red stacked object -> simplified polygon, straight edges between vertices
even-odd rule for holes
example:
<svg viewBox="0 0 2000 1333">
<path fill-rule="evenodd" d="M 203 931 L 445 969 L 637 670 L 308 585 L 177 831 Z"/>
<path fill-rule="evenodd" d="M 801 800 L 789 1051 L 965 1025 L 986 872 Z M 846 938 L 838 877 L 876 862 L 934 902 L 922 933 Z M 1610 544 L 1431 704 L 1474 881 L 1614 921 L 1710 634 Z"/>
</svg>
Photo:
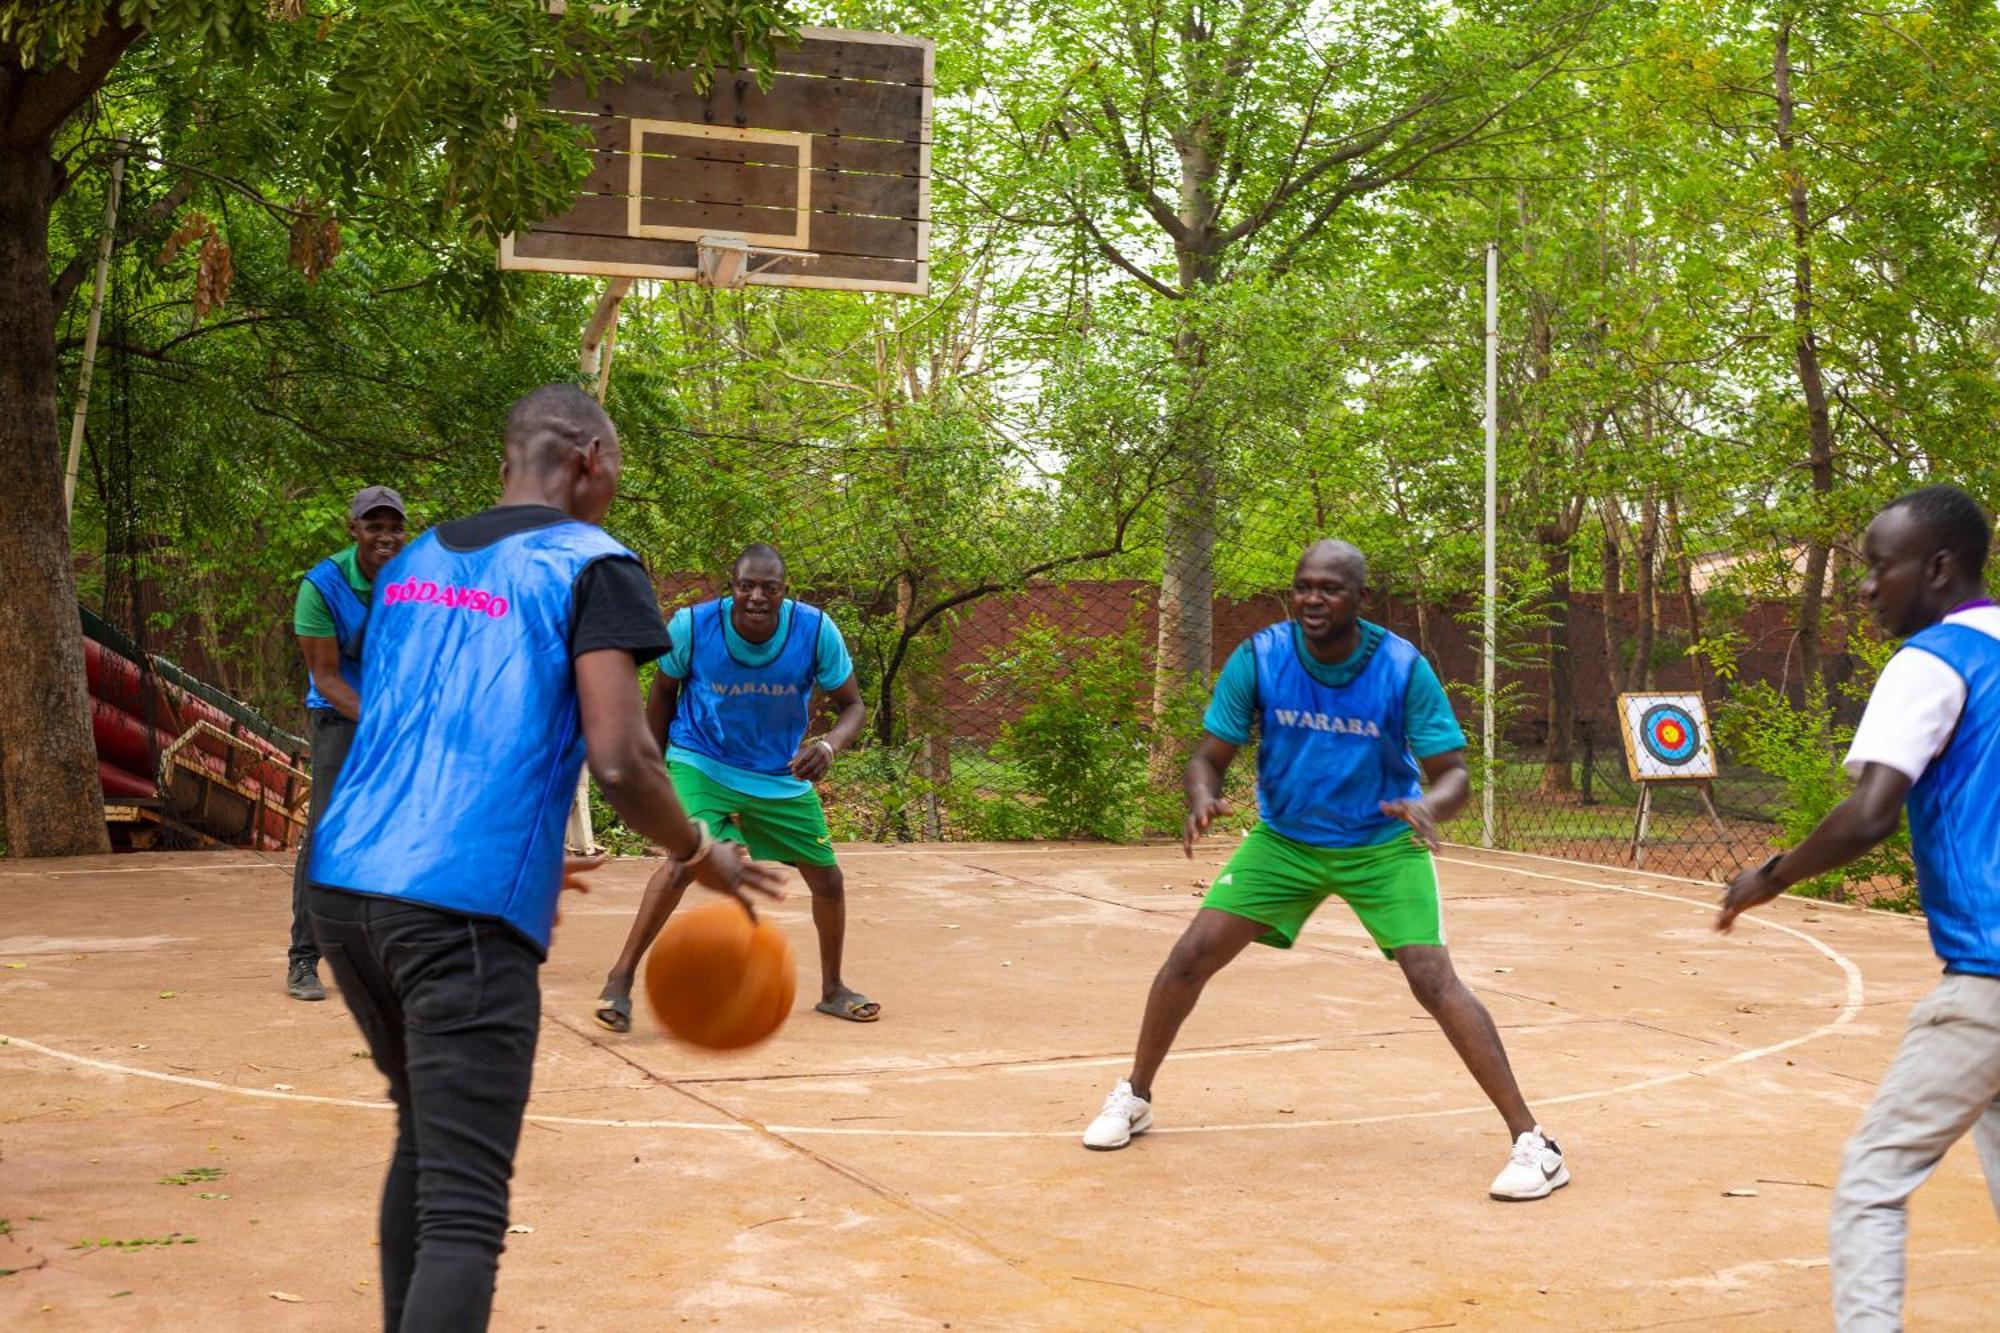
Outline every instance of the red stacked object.
<svg viewBox="0 0 2000 1333">
<path fill-rule="evenodd" d="M 158 756 L 196 722 L 206 722 L 224 734 L 236 737 L 268 760 L 243 763 L 243 749 L 209 732 L 198 733 L 180 753 L 215 778 L 231 782 L 259 804 L 254 842 L 260 849 L 277 850 L 287 846 L 292 827 L 280 811 L 296 780 L 285 769 L 291 761 L 286 752 L 222 710 L 153 673 L 151 677 L 131 660 L 86 636 L 84 644 L 86 672 L 101 785 L 107 801 L 158 797 Z M 238 767 L 233 777 L 229 770 L 233 756 Z"/>
</svg>

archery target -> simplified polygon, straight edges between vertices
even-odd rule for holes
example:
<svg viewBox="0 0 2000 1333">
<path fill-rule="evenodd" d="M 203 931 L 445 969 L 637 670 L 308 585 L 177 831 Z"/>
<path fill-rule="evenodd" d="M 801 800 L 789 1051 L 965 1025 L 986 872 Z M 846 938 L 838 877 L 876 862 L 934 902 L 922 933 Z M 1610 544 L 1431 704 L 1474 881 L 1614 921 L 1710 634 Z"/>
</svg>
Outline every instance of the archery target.
<svg viewBox="0 0 2000 1333">
<path fill-rule="evenodd" d="M 1631 777 L 1636 781 L 1712 778 L 1716 773 L 1716 763 L 1702 699 L 1698 694 L 1628 694 L 1620 697 L 1628 765 Z"/>
</svg>

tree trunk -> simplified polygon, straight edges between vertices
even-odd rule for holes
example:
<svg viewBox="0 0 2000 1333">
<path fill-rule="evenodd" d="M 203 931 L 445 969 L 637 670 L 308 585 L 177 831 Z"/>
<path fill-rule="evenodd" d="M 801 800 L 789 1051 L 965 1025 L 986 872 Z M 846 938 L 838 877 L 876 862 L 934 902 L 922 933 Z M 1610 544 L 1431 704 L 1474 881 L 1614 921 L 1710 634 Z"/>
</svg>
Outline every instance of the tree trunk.
<svg viewBox="0 0 2000 1333">
<path fill-rule="evenodd" d="M 1607 497 L 1600 502 L 1602 538 L 1601 611 L 1607 680 L 1614 695 L 1623 689 L 1623 656 L 1620 650 L 1618 636 L 1619 603 L 1622 592 L 1622 556 L 1620 533 L 1624 522 L 1616 498 Z"/>
<path fill-rule="evenodd" d="M 1834 488 L 1834 444 L 1830 414 L 1816 338 L 1811 244 L 1813 228 L 1805 176 L 1792 157 L 1795 147 L 1793 128 L 1795 108 L 1789 56 L 1790 20 L 1779 26 L 1775 44 L 1774 79 L 1777 107 L 1777 138 L 1785 178 L 1792 239 L 1794 360 L 1807 411 L 1809 442 L 1808 462 L 1812 489 L 1821 502 Z M 1808 691 L 1822 678 L 1822 613 L 1829 549 L 1824 539 L 1816 534 L 1807 546 L 1804 579 L 1797 615 L 1802 691 Z M 1822 518 L 1817 505 L 1813 523 L 1816 530 Z"/>
<path fill-rule="evenodd" d="M 1626 679 L 1627 691 L 1645 691 L 1654 688 L 1655 674 L 1652 659 L 1657 626 L 1657 555 L 1660 525 L 1660 504 L 1657 491 L 1649 485 L 1642 503 L 1641 520 L 1633 555 L 1636 613 L 1632 660 Z"/>
<path fill-rule="evenodd" d="M 1676 583 L 1686 623 L 1690 644 L 1698 643 L 1702 636 L 1699 601 L 1693 585 L 1691 561 L 1688 556 L 1675 493 L 1669 490 L 1666 501 L 1667 534 L 1676 567 Z M 1720 695 L 1713 662 L 1704 653 L 1690 652 L 1689 659 L 1695 671 L 1696 688 L 1711 707 Z"/>
<path fill-rule="evenodd" d="M 1162 534 L 1162 569 L 1158 603 L 1153 710 L 1156 732 L 1150 768 L 1155 781 L 1170 781 L 1181 756 L 1165 722 L 1181 693 L 1204 682 L 1212 665 L 1214 576 L 1213 555 L 1216 535 L 1219 474 L 1203 415 L 1197 405 L 1208 348 L 1199 329 L 1185 326 L 1175 340 L 1174 351 L 1187 401 L 1182 420 L 1182 439 L 1177 450 L 1179 474 L 1168 486 Z M 1205 282 L 1209 275 L 1201 263 L 1184 258 L 1183 269 L 1192 282 Z"/>
<path fill-rule="evenodd" d="M 1200 310 L 1185 311 L 1173 348 L 1182 394 L 1180 477 L 1170 486 L 1164 525 L 1153 703 L 1155 738 L 1149 765 L 1154 782 L 1171 782 L 1181 757 L 1166 722 L 1174 702 L 1189 686 L 1206 681 L 1213 655 L 1214 548 L 1217 524 L 1219 471 L 1202 401 L 1208 348 Z M 1179 289 L 1191 297 L 1214 285 L 1219 275 L 1216 190 L 1227 140 L 1206 109 L 1220 104 L 1222 70 L 1209 43 L 1213 35 L 1196 9 L 1188 8 L 1180 18 L 1190 119 L 1175 128 L 1173 138 L 1180 165 L 1177 215 L 1183 229 L 1175 244 Z"/>
<path fill-rule="evenodd" d="M 57 169 L 44 144 L 0 148 L 0 588 L 0 650 L 9 666 L 0 676 L 0 714 L 8 736 L 0 767 L 9 853 L 17 857 L 83 854 L 108 851 L 91 729 L 58 443 L 54 319 L 47 237 Z"/>
<path fill-rule="evenodd" d="M 1543 794 L 1566 793 L 1573 789 L 1576 721 L 1574 662 L 1571 641 L 1571 554 L 1566 535 L 1558 541 L 1548 542 L 1544 549 L 1550 572 L 1547 639 L 1548 699 L 1549 708 L 1548 731 L 1540 790 Z"/>
</svg>

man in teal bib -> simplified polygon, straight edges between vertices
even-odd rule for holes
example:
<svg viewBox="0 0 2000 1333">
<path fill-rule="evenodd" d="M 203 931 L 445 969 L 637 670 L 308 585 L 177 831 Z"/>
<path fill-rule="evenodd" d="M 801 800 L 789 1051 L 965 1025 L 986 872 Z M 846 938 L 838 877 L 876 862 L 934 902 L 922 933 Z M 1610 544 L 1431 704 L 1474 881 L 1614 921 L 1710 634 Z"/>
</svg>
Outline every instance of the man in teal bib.
<svg viewBox="0 0 2000 1333">
<path fill-rule="evenodd" d="M 380 485 L 365 487 L 352 498 L 347 528 L 353 544 L 312 566 L 301 581 L 295 603 L 294 628 L 309 675 L 305 701 L 311 752 L 312 783 L 307 832 L 318 823 L 352 742 L 359 717 L 362 649 L 375 577 L 402 549 L 406 535 L 406 511 L 398 491 Z M 322 1001 L 326 993 L 318 975 L 320 952 L 311 930 L 307 906 L 307 848 L 302 840 L 295 863 L 291 939 L 288 954 L 287 993 L 297 1000 Z"/>
<path fill-rule="evenodd" d="M 1131 1073 L 1110 1094 L 1082 1137 L 1090 1149 L 1120 1149 L 1153 1124 L 1152 1079 L 1208 980 L 1252 942 L 1289 949 L 1312 912 L 1331 895 L 1346 901 L 1383 954 L 1398 963 L 1414 996 L 1430 1013 L 1505 1122 L 1513 1145 L 1508 1162 L 1488 1190 L 1495 1199 L 1543 1198 L 1570 1179 L 1561 1151 L 1536 1122 L 1518 1088 L 1490 1014 L 1456 975 L 1443 935 L 1440 893 L 1431 853 L 1439 847 L 1438 826 L 1461 810 L 1469 793 L 1463 737 L 1435 674 L 1413 644 L 1359 617 L 1367 591 L 1367 567 L 1360 551 L 1345 542 L 1321 541 L 1301 555 L 1290 594 L 1295 619 L 1270 626 L 1239 647 L 1224 668 L 1186 775 L 1185 851 L 1226 808 L 1219 795 L 1225 769 L 1256 728 L 1259 822 L 1231 858 L 1152 984 Z"/>
<path fill-rule="evenodd" d="M 866 720 L 850 655 L 836 626 L 821 609 L 787 599 L 785 563 L 776 548 L 758 543 L 743 550 L 731 573 L 731 596 L 681 609 L 668 622 L 669 650 L 661 659 L 648 704 L 649 721 L 668 756 L 672 782 L 690 817 L 703 822 L 717 837 L 745 845 L 754 858 L 796 865 L 811 893 L 822 971 L 820 1011 L 858 1023 L 877 1020 L 881 1006 L 845 985 L 841 976 L 845 927 L 844 885 L 814 784 L 828 772 L 834 755 L 852 743 Z M 691 874 L 671 859 L 653 875 L 623 950 L 606 980 L 594 1019 L 610 1032 L 630 1030 L 630 991 L 639 962 L 680 900 Z M 838 712 L 826 734 L 807 740 L 813 689 L 825 692 Z"/>
</svg>

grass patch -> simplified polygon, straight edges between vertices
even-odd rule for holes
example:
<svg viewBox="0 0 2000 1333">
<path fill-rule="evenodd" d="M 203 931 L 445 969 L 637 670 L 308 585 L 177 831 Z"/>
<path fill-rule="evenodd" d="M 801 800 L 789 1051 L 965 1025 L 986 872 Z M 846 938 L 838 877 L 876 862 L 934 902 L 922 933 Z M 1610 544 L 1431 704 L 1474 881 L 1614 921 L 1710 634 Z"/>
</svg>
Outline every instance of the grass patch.
<svg viewBox="0 0 2000 1333">
<path fill-rule="evenodd" d="M 197 1238 L 176 1232 L 163 1237 L 145 1237 L 125 1239 L 104 1238 L 86 1239 L 72 1244 L 69 1248 L 73 1250 L 114 1250 L 132 1252 L 151 1247 L 162 1247 L 197 1244 Z"/>
<path fill-rule="evenodd" d="M 218 1180 L 225 1174 L 224 1169 L 212 1167 L 194 1167 L 161 1178 L 158 1183 L 165 1185 L 185 1186 L 196 1183 L 211 1182 Z"/>
</svg>

